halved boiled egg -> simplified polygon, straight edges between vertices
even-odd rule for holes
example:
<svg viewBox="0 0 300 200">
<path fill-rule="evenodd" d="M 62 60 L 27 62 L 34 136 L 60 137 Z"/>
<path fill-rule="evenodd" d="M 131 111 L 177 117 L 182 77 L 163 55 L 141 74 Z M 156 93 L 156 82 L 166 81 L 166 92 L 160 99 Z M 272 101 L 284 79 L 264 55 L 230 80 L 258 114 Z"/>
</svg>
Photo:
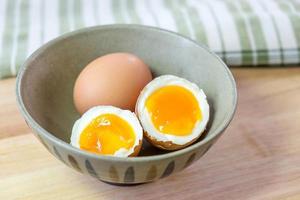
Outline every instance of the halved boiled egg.
<svg viewBox="0 0 300 200">
<path fill-rule="evenodd" d="M 205 93 L 195 84 L 185 79 L 170 75 L 164 75 L 156 78 L 146 85 L 142 91 L 137 101 L 136 112 L 143 128 L 146 139 L 151 143 L 157 147 L 168 150 L 173 150 L 180 149 L 189 145 L 199 138 L 205 129 L 209 119 L 209 105 L 207 102 Z"/>
<path fill-rule="evenodd" d="M 123 110 L 116 107 L 110 106 L 97 106 L 90 109 L 81 116 L 81 118 L 76 121 L 72 129 L 71 144 L 76 147 L 93 153 L 107 155 L 111 155 L 121 157 L 135 156 L 139 153 L 142 143 L 143 135 L 143 131 L 141 126 L 135 114 L 128 110 Z"/>
</svg>

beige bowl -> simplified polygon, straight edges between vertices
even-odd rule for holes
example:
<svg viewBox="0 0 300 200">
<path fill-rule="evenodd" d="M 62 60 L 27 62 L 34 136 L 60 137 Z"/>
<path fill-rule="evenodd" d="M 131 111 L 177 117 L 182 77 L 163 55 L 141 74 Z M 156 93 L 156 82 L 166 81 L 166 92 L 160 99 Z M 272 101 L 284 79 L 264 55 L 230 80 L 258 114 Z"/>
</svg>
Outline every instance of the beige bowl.
<svg viewBox="0 0 300 200">
<path fill-rule="evenodd" d="M 121 184 L 129 184 L 149 182 L 172 174 L 185 168 L 205 154 L 223 132 L 230 122 L 235 112 L 237 97 L 235 82 L 232 75 L 227 67 L 218 56 L 193 41 L 178 34 L 156 28 L 134 25 L 109 25 L 87 28 L 66 34 L 44 45 L 28 58 L 20 70 L 17 80 L 17 98 L 20 109 L 26 121 L 37 137 L 52 154 L 68 166 L 82 173 L 87 174 L 107 182 Z M 72 126 L 74 122 L 79 116 L 74 107 L 72 97 L 72 91 L 75 80 L 83 67 L 95 58 L 113 52 L 129 52 L 137 55 L 141 58 L 150 66 L 154 76 L 165 74 L 173 74 L 187 79 L 199 85 L 206 93 L 211 111 L 209 125 L 206 133 L 192 145 L 181 150 L 170 152 L 159 150 L 145 142 L 143 146 L 139 157 L 123 158 L 108 156 L 101 156 L 83 151 L 73 147 L 69 144 Z"/>
</svg>

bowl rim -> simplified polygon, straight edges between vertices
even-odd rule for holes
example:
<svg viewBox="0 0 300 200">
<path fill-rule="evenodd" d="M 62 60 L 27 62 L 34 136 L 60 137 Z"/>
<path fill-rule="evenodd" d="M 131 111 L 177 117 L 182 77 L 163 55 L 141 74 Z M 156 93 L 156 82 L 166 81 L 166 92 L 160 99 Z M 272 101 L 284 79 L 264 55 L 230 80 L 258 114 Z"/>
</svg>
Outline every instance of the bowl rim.
<svg viewBox="0 0 300 200">
<path fill-rule="evenodd" d="M 109 161 L 128 162 L 137 162 L 154 161 L 173 158 L 190 152 L 203 146 L 222 134 L 222 132 L 226 129 L 233 118 L 236 111 L 237 103 L 237 90 L 234 78 L 230 70 L 220 57 L 203 45 L 192 39 L 175 32 L 157 27 L 134 24 L 111 24 L 107 25 L 101 25 L 83 28 L 70 32 L 66 33 L 51 40 L 43 45 L 31 54 L 21 66 L 16 79 L 16 93 L 17 103 L 20 111 L 30 128 L 36 130 L 36 134 L 41 135 L 46 138 L 59 147 L 80 155 L 86 158 L 96 159 Z M 54 44 L 74 36 L 95 31 L 107 30 L 108 29 L 138 29 L 144 31 L 153 31 L 177 37 L 186 40 L 203 49 L 217 59 L 225 69 L 232 85 L 233 91 L 232 89 L 233 100 L 231 104 L 232 109 L 225 116 L 214 132 L 213 132 L 200 141 L 182 149 L 163 154 L 137 157 L 120 157 L 101 155 L 94 154 L 87 151 L 83 151 L 56 137 L 46 130 L 33 119 L 25 107 L 21 94 L 22 79 L 24 74 L 30 63 L 36 59 L 39 55 Z"/>
</svg>

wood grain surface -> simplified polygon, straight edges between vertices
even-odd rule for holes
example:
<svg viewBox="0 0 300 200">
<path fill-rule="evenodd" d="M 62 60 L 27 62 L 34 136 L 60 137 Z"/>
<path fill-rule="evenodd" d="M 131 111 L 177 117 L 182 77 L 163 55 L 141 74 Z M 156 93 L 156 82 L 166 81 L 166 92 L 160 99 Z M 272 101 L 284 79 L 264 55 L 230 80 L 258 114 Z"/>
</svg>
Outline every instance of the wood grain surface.
<svg viewBox="0 0 300 200">
<path fill-rule="evenodd" d="M 187 169 L 164 179 L 151 183 L 128 187 L 115 186 L 106 184 L 84 175 L 78 173 L 70 169 L 52 156 L 38 141 L 27 127 L 17 108 L 15 97 L 15 79 L 7 79 L 0 82 L 0 199 L 70 199 L 74 200 L 79 199 L 127 199 L 213 199 L 231 200 L 264 199 L 300 199 L 300 68 L 281 68 L 245 69 L 238 68 L 232 69 L 238 85 L 239 99 L 237 112 L 233 121 L 225 133 L 204 157 Z"/>
</svg>

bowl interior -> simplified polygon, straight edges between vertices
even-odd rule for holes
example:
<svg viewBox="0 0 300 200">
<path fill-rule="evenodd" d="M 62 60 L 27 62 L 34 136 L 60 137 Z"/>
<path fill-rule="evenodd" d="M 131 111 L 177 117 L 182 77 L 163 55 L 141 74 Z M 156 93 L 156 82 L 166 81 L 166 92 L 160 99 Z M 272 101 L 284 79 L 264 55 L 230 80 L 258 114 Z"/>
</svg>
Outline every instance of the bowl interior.
<svg viewBox="0 0 300 200">
<path fill-rule="evenodd" d="M 22 100 L 27 111 L 38 124 L 56 137 L 68 143 L 70 142 L 71 131 L 74 121 L 79 118 L 79 114 L 77 113 L 73 104 L 72 93 L 74 83 L 79 73 L 89 62 L 98 57 L 109 53 L 118 52 L 129 52 L 135 54 L 144 60 L 150 67 L 154 76 L 165 74 L 173 74 L 187 79 L 197 84 L 206 93 L 211 110 L 210 122 L 206 133 L 203 137 L 214 133 L 217 129 L 234 109 L 235 95 L 235 86 L 231 76 L 228 72 L 224 65 L 217 57 L 198 45 L 188 39 L 166 31 L 138 26 L 104 26 L 82 30 L 65 35 L 49 43 L 43 47 L 27 60 L 21 80 L 20 86 L 21 96 Z M 161 154 L 167 152 L 156 149 L 145 143 L 141 152 L 141 156 Z"/>
</svg>

